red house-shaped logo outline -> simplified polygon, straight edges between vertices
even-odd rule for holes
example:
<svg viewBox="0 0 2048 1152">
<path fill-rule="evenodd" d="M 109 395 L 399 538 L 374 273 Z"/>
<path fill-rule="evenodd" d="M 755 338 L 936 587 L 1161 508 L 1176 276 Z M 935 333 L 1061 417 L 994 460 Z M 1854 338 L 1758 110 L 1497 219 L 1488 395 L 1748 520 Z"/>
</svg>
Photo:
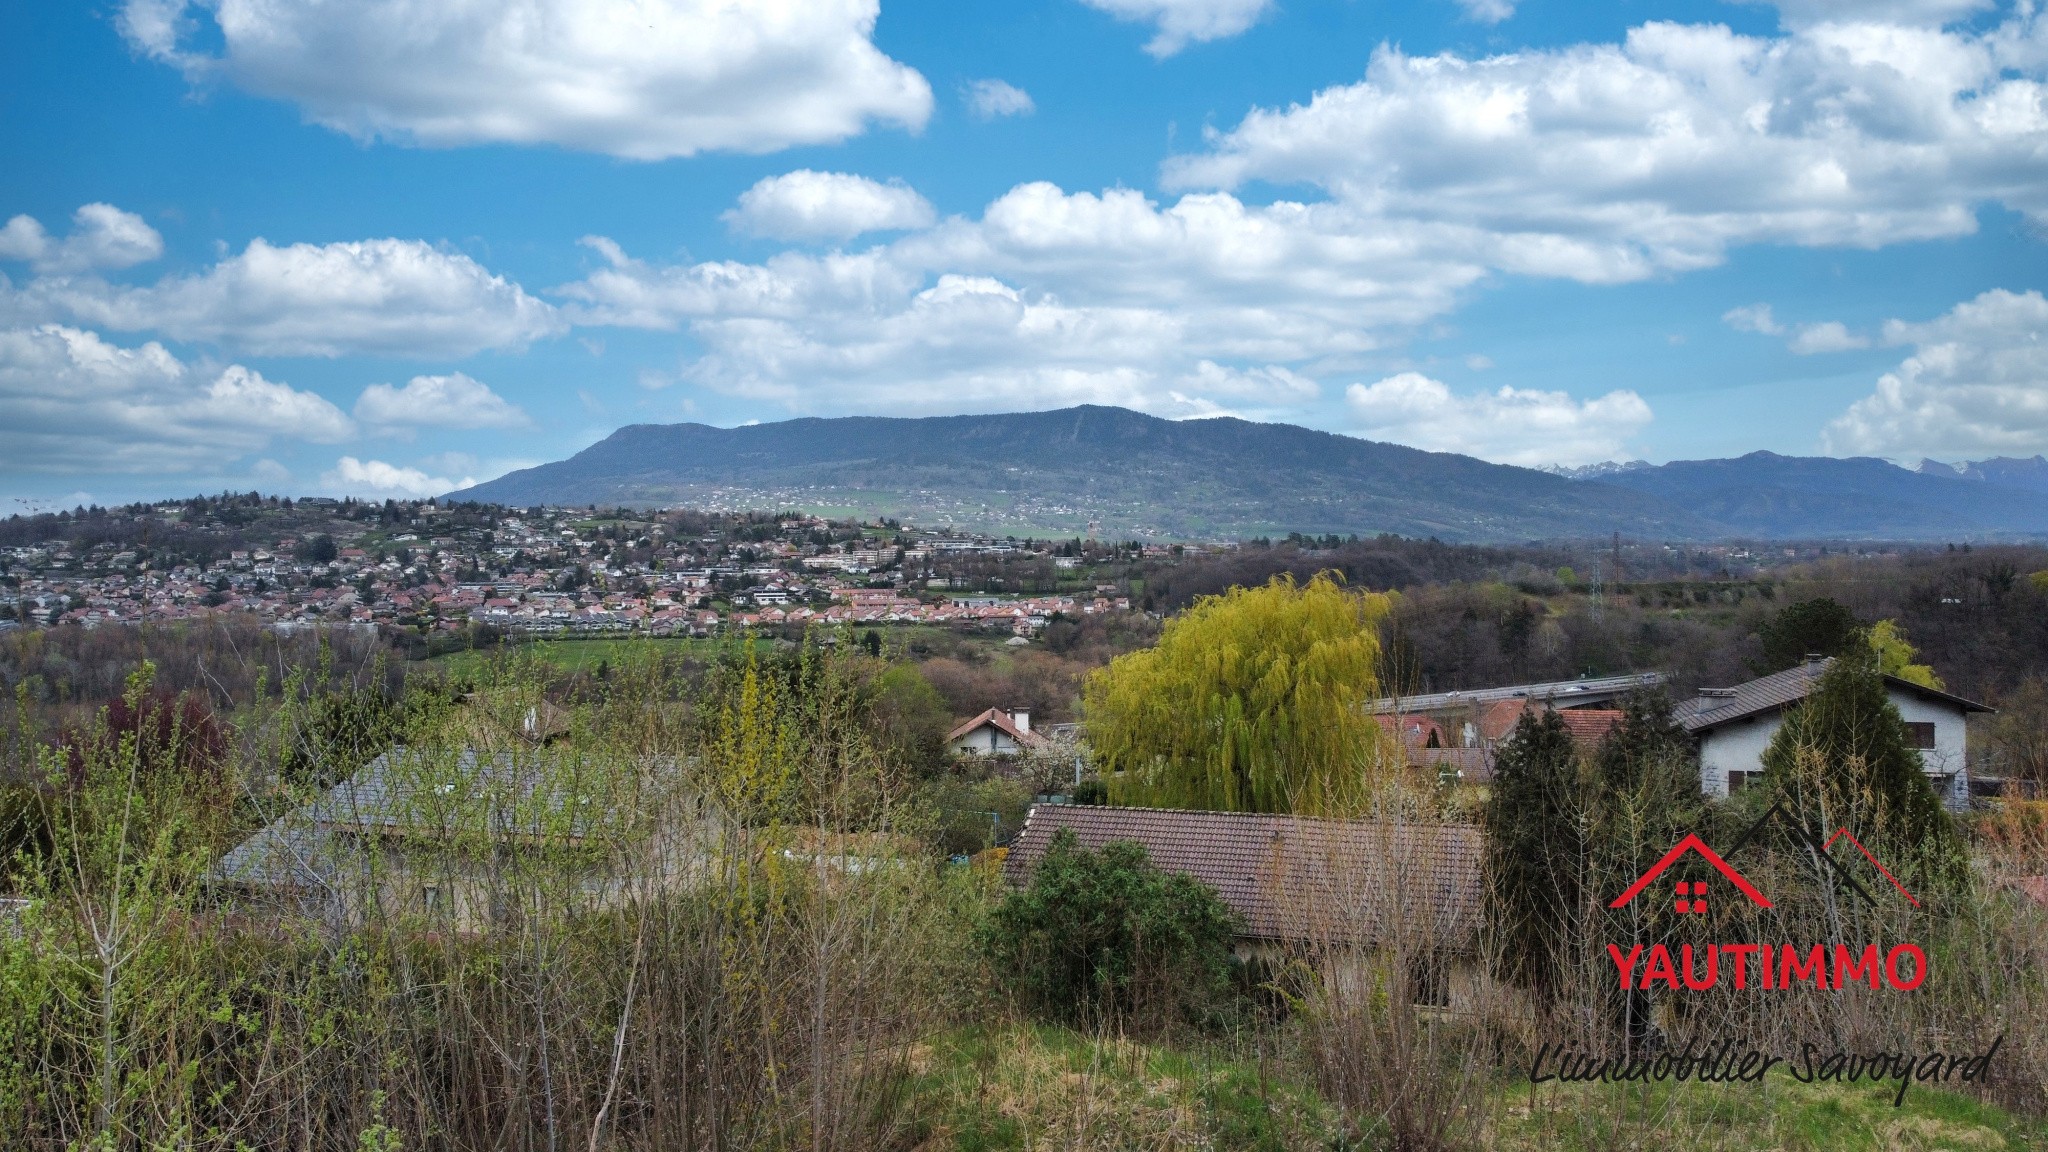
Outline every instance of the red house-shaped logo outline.
<svg viewBox="0 0 2048 1152">
<path fill-rule="evenodd" d="M 1846 838 L 1870 864 L 1878 870 L 1908 902 L 1918 909 L 1921 905 L 1917 899 L 1846 827 L 1841 827 L 1822 847 L 1822 855 L 1827 855 L 1828 851 L 1838 839 Z"/>
<path fill-rule="evenodd" d="M 1637 897 L 1689 850 L 1698 852 L 1708 863 L 1754 903 L 1765 908 L 1775 907 L 1744 876 L 1710 848 L 1695 834 L 1688 834 L 1608 906 L 1619 909 Z"/>
</svg>

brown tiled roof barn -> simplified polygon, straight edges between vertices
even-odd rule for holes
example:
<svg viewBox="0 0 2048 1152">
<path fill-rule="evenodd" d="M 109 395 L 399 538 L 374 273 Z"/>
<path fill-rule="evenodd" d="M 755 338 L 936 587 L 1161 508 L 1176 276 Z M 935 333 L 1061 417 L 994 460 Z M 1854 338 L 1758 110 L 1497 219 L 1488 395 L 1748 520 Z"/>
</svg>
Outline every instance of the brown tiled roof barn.
<svg viewBox="0 0 2048 1152">
<path fill-rule="evenodd" d="M 1478 827 L 1466 824 L 1328 820 L 1289 816 L 1103 806 L 1039 805 L 1032 809 L 1005 862 L 1005 877 L 1013 885 L 1024 885 L 1058 830 L 1071 830 L 1083 848 L 1094 849 L 1125 839 L 1142 844 L 1158 867 L 1189 875 L 1213 887 L 1244 920 L 1248 937 L 1273 940 L 1322 940 L 1385 936 L 1396 913 L 1422 919 L 1440 942 L 1463 944 L 1475 929 L 1480 911 L 1482 846 Z"/>
</svg>

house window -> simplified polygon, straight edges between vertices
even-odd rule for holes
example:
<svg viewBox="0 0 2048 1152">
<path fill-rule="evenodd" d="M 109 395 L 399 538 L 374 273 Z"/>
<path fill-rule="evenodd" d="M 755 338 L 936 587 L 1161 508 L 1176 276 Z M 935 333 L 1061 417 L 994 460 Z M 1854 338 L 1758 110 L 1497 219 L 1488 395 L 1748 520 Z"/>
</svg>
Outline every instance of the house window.
<svg viewBox="0 0 2048 1152">
<path fill-rule="evenodd" d="M 438 886 L 428 885 L 421 888 L 421 902 L 423 911 L 431 917 L 440 914 L 444 908 L 442 891 Z"/>
<path fill-rule="evenodd" d="M 1732 796 L 1750 786 L 1753 777 L 1760 775 L 1757 771 L 1729 770 L 1727 774 L 1727 793 Z"/>
<path fill-rule="evenodd" d="M 1935 738 L 1935 724 L 1930 722 L 1909 722 L 1905 725 L 1907 732 L 1909 745 L 1917 749 L 1932 749 L 1936 747 Z"/>
<path fill-rule="evenodd" d="M 1409 984 L 1413 1004 L 1420 1007 L 1448 1008 L 1451 1004 L 1449 968 L 1443 957 L 1431 955 L 1409 962 Z"/>
</svg>

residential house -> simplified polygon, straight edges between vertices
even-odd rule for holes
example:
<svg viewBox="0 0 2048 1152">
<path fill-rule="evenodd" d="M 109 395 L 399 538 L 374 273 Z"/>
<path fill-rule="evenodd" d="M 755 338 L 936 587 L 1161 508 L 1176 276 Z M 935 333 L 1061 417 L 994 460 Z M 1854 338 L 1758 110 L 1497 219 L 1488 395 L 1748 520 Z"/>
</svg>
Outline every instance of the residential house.
<svg viewBox="0 0 2048 1152">
<path fill-rule="evenodd" d="M 1701 788 L 1708 795 L 1726 796 L 1761 778 L 1763 755 L 1789 710 L 1808 698 L 1833 660 L 1819 659 L 1730 688 L 1702 689 L 1696 698 L 1679 708 L 1680 723 L 1699 743 Z M 1994 711 L 1982 703 L 1886 675 L 1887 696 L 1901 714 L 1935 792 L 1949 808 L 1961 808 L 1968 804 L 1967 716 Z"/>
<path fill-rule="evenodd" d="M 1368 706 L 1374 714 L 1412 718 L 1428 717 L 1437 724 L 1443 746 L 1466 748 L 1492 747 L 1513 728 L 1525 708 L 1537 704 L 1557 710 L 1571 724 L 1570 713 L 1585 710 L 1611 711 L 1611 704 L 1632 691 L 1657 687 L 1667 679 L 1662 673 L 1650 672 L 1577 680 L 1528 684 L 1384 698 Z"/>
<path fill-rule="evenodd" d="M 1400 741 L 1409 767 L 1435 773 L 1441 783 L 1485 784 L 1493 778 L 1494 757 L 1524 715 L 1537 710 L 1555 711 L 1581 752 L 1591 753 L 1623 717 L 1619 710 L 1585 706 L 1613 699 L 1610 693 L 1586 693 L 1597 697 L 1592 702 L 1582 701 L 1579 694 L 1531 693 L 1527 690 L 1560 687 L 1556 685 L 1536 685 L 1447 695 L 1458 699 L 1442 701 L 1435 713 L 1379 712 L 1374 717 L 1386 732 Z"/>
<path fill-rule="evenodd" d="M 1492 779 L 1493 749 L 1491 743 L 1466 746 L 1434 717 L 1419 715 L 1400 715 L 1381 713 L 1374 717 L 1388 737 L 1399 742 L 1407 765 L 1426 774 L 1433 774 L 1441 785 L 1484 784 Z"/>
<path fill-rule="evenodd" d="M 663 774 L 625 783 L 569 751 L 537 744 L 494 752 L 470 748 L 441 752 L 396 748 L 375 758 L 351 777 L 263 827 L 225 855 L 208 876 L 215 895 L 242 908 L 292 910 L 340 924 L 362 924 L 374 918 L 417 918 L 431 926 L 469 932 L 504 918 L 529 898 L 533 865 L 549 861 L 590 871 L 577 890 L 581 898 L 603 901 L 615 895 L 616 874 L 596 871 L 599 861 L 615 865 L 622 850 L 642 857 L 643 873 L 671 882 L 688 876 L 707 859 L 715 834 L 694 807 L 676 808 L 653 791 Z"/>
<path fill-rule="evenodd" d="M 1388 736 L 1400 739 L 1403 743 L 1428 748 L 1441 748 L 1453 746 L 1441 723 L 1432 717 L 1409 715 L 1377 714 L 1374 718 Z"/>
<path fill-rule="evenodd" d="M 1492 748 L 1511 735 L 1524 716 L 1546 710 L 1554 711 L 1577 747 L 1584 752 L 1594 751 L 1613 728 L 1619 725 L 1624 714 L 1621 710 L 1590 707 L 1556 708 L 1551 700 L 1522 700 L 1492 701 L 1480 710 L 1478 728 L 1481 744 Z"/>
<path fill-rule="evenodd" d="M 1480 978 L 1475 942 L 1481 914 L 1481 835 L 1476 825 L 1334 820 L 1263 814 L 1044 804 L 1032 808 L 1003 865 L 1006 882 L 1024 886 L 1059 831 L 1071 831 L 1081 847 L 1094 850 L 1116 841 L 1136 841 L 1160 868 L 1194 877 L 1214 889 L 1243 921 L 1239 955 L 1276 964 L 1307 957 L 1342 994 L 1372 995 L 1385 986 L 1385 967 L 1397 956 L 1406 970 L 1402 982 L 1419 1005 L 1460 1011 L 1472 1004 Z"/>
<path fill-rule="evenodd" d="M 1583 751 L 1591 753 L 1622 723 L 1625 713 L 1617 709 L 1575 708 L 1557 711 L 1557 715 L 1576 745 Z"/>
<path fill-rule="evenodd" d="M 946 737 L 949 753 L 958 756 L 996 757 L 1021 755 L 1042 749 L 1047 742 L 1044 736 L 1032 731 L 1029 710 L 991 708 L 955 727 Z"/>
</svg>

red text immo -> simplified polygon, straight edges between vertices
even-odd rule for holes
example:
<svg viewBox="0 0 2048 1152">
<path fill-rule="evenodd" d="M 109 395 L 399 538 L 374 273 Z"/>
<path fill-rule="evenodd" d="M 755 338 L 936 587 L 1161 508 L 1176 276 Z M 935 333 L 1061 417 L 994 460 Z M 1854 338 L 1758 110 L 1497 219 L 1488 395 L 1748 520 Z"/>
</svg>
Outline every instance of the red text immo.
<svg viewBox="0 0 2048 1152">
<path fill-rule="evenodd" d="M 1659 986 L 1703 992 L 1729 980 L 1735 989 L 1789 990 L 1796 988 L 1840 989 L 1864 982 L 1872 989 L 1914 990 L 1925 980 L 1928 969 L 1922 948 L 1910 943 L 1897 944 L 1881 954 L 1877 944 L 1865 945 L 1859 951 L 1845 944 L 1801 946 L 1785 944 L 1681 944 L 1675 953 L 1664 945 L 1635 945 L 1625 954 L 1618 945 L 1608 944 L 1621 989 L 1649 989 Z"/>
</svg>

